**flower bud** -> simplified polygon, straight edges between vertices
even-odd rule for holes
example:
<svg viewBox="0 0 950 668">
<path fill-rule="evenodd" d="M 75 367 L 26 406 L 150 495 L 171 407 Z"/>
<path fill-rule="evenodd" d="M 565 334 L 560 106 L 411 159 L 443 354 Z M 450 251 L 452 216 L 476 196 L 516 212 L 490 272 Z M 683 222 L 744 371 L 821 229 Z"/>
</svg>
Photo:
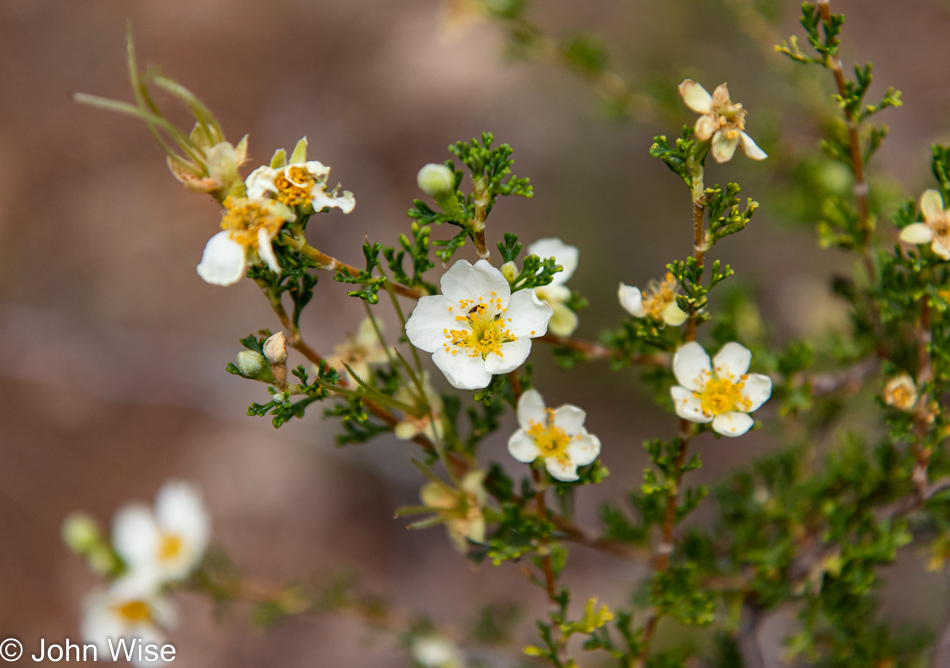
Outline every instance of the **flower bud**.
<svg viewBox="0 0 950 668">
<path fill-rule="evenodd" d="M 503 276 L 508 282 L 510 284 L 514 284 L 520 274 L 518 267 L 514 261 L 510 261 L 503 264 L 501 268 L 501 272 Z"/>
<path fill-rule="evenodd" d="M 918 398 L 916 386 L 912 377 L 908 373 L 903 373 L 890 379 L 887 383 L 884 390 L 884 400 L 886 404 L 897 409 L 907 411 L 912 410 L 916 403 Z"/>
<path fill-rule="evenodd" d="M 427 194 L 433 197 L 440 194 L 453 191 L 455 186 L 455 176 L 450 168 L 440 164 L 431 163 L 424 166 L 419 172 L 417 176 L 417 182 L 420 189 Z"/>
<path fill-rule="evenodd" d="M 286 338 L 283 332 L 278 332 L 267 339 L 263 346 L 264 355 L 271 364 L 283 364 L 287 361 L 286 342 Z"/>
<path fill-rule="evenodd" d="M 102 542 L 100 531 L 98 526 L 94 519 L 85 513 L 73 513 L 64 520 L 61 530 L 62 539 L 69 549 L 78 554 L 84 554 L 91 551 Z"/>
<path fill-rule="evenodd" d="M 248 378 L 261 379 L 265 376 L 269 376 L 269 366 L 265 357 L 259 353 L 252 351 L 242 351 L 237 354 L 235 364 L 242 375 Z"/>
<path fill-rule="evenodd" d="M 114 574 L 118 571 L 120 565 L 113 551 L 108 545 L 102 544 L 96 546 L 86 555 L 88 566 L 96 573 L 104 576 Z"/>
</svg>

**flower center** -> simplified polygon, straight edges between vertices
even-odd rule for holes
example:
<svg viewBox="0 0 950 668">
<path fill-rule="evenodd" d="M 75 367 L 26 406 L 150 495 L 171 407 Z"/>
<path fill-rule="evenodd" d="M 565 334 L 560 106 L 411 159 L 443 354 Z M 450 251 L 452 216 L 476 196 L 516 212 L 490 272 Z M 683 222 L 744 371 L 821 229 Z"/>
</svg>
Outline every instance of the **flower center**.
<svg viewBox="0 0 950 668">
<path fill-rule="evenodd" d="M 245 198 L 228 198 L 224 204 L 226 210 L 221 223 L 222 230 L 229 231 L 231 239 L 242 245 L 245 249 L 256 249 L 258 242 L 258 232 L 262 229 L 266 230 L 269 236 L 273 236 L 284 225 L 284 220 L 273 211 L 267 203 Z"/>
<path fill-rule="evenodd" d="M 181 538 L 175 534 L 163 534 L 159 545 L 158 554 L 159 560 L 165 562 L 174 560 L 181 554 L 183 545 Z"/>
<path fill-rule="evenodd" d="M 278 201 L 290 207 L 298 205 L 305 206 L 312 202 L 311 191 L 317 180 L 305 167 L 291 165 L 275 177 L 274 183 L 278 190 L 276 197 Z"/>
<path fill-rule="evenodd" d="M 643 301 L 643 307 L 650 317 L 658 320 L 663 318 L 663 312 L 669 305 L 675 301 L 677 290 L 676 280 L 671 273 L 667 273 L 665 279 L 661 282 L 653 281 L 648 285 L 645 297 Z"/>
<path fill-rule="evenodd" d="M 150 621 L 151 617 L 148 605 L 144 601 L 138 600 L 134 600 L 117 607 L 116 610 L 123 619 L 130 622 Z"/>
<path fill-rule="evenodd" d="M 461 324 L 461 329 L 444 329 L 444 334 L 447 341 L 443 348 L 454 355 L 460 350 L 466 350 L 469 356 L 485 358 L 492 353 L 502 356 L 501 345 L 518 340 L 506 326 L 512 319 L 503 317 L 507 310 L 501 307 L 501 300 L 493 291 L 487 302 L 480 296 L 477 303 L 470 299 L 459 300 L 458 307 L 449 307 L 450 312 L 460 309 L 461 314 L 455 316 L 455 321 Z"/>
<path fill-rule="evenodd" d="M 540 423 L 532 421 L 527 433 L 534 441 L 544 458 L 560 458 L 564 457 L 566 449 L 572 438 L 562 429 L 553 424 L 554 410 L 546 409 L 548 416 L 546 427 Z"/>
<path fill-rule="evenodd" d="M 744 386 L 744 381 L 734 382 L 729 378 L 715 378 L 709 380 L 702 392 L 697 394 L 705 414 L 718 415 L 732 411 L 737 408 L 746 412 L 751 404 L 744 398 L 741 391 Z"/>
</svg>

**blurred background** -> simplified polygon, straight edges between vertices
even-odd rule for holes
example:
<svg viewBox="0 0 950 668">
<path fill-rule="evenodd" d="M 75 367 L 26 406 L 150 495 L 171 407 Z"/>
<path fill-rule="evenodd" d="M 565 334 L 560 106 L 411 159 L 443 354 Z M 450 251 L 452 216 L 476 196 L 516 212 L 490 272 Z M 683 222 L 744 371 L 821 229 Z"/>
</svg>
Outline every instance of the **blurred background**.
<svg viewBox="0 0 950 668">
<path fill-rule="evenodd" d="M 452 550 L 441 528 L 410 533 L 393 508 L 415 503 L 423 480 L 407 459 L 414 448 L 389 437 L 339 450 L 332 441 L 337 426 L 312 415 L 275 431 L 268 420 L 244 416 L 247 404 L 267 398 L 263 387 L 224 373 L 244 335 L 278 325 L 258 288 L 246 280 L 226 289 L 207 285 L 194 272 L 206 240 L 218 229 L 217 205 L 178 186 L 143 123 L 78 105 L 70 97 L 78 91 L 131 101 L 123 53 L 127 20 L 133 22 L 141 66 L 155 65 L 194 91 L 215 111 L 233 142 L 249 132 L 252 167 L 306 134 L 311 156 L 333 167 L 333 179 L 356 194 L 358 206 L 349 217 L 335 211 L 311 221 L 310 242 L 331 255 L 357 264 L 363 237 L 390 244 L 406 229 L 418 167 L 450 158 L 445 146 L 488 130 L 515 148 L 515 173 L 532 178 L 534 199 L 500 202 L 490 220 L 490 241 L 512 229 L 526 242 L 554 235 L 582 249 L 572 286 L 592 301 L 576 334 L 591 339 L 623 318 L 615 296 L 618 281 L 641 286 L 691 251 L 690 203 L 676 176 L 646 154 L 653 137 L 696 119 L 676 99 L 675 86 L 688 75 L 711 89 L 727 80 L 733 97 L 750 110 L 747 130 L 775 160 L 758 165 L 742 156 L 709 170 L 708 181 L 738 180 L 763 205 L 747 231 L 715 249 L 755 291 L 765 326 L 780 338 L 843 326 L 844 311 L 824 286 L 844 257 L 817 249 L 812 228 L 789 223 L 780 178 L 791 157 L 812 151 L 820 129 L 801 98 L 800 76 L 767 48 L 768 36 L 737 19 L 738 0 L 539 1 L 531 17 L 552 34 L 590 30 L 603 36 L 617 71 L 667 96 L 658 113 L 623 123 L 602 117 L 590 86 L 562 69 L 504 60 L 504 31 L 488 20 L 446 22 L 445 6 L 436 0 L 163 0 L 5 0 L 0 6 L 0 492 L 0 634 L 25 641 L 76 639 L 80 602 L 98 580 L 60 543 L 59 526 L 69 511 L 87 510 L 106 526 L 116 508 L 131 500 L 150 502 L 164 479 L 185 478 L 201 488 L 213 517 L 213 541 L 258 578 L 282 581 L 352 568 L 364 588 L 448 623 L 464 625 L 483 603 L 515 598 L 526 605 L 516 648 L 528 643 L 545 598 L 509 564 L 475 570 Z M 886 188 L 914 198 L 928 183 L 929 143 L 948 138 L 950 15 L 946 2 L 834 1 L 834 9 L 846 13 L 844 60 L 873 60 L 878 81 L 904 90 L 905 107 L 882 116 L 893 128 L 877 163 L 892 175 Z M 219 618 L 200 596 L 181 594 L 176 666 L 408 666 L 405 650 L 349 620 L 330 617 L 293 619 L 267 631 L 248 631 L 247 609 L 237 606 Z M 534 356 L 538 384 L 550 404 L 577 403 L 588 411 L 588 427 L 601 438 L 611 478 L 578 499 L 578 522 L 594 528 L 596 503 L 636 484 L 645 462 L 641 441 L 674 430 L 675 417 L 655 412 L 634 368 L 612 374 L 602 362 L 564 373 L 540 344 Z M 596 595 L 609 604 L 627 601 L 644 567 L 575 548 L 566 575 L 578 601 Z M 363 306 L 324 276 L 302 325 L 307 341 L 326 354 L 359 324 Z M 943 622 L 947 597 L 945 579 L 902 561 L 891 575 L 915 597 L 885 592 L 885 613 L 910 621 Z M 766 429 L 736 441 L 703 437 L 698 446 L 706 465 L 695 479 L 711 482 L 782 443 Z M 799 32 L 796 2 L 770 3 L 780 35 Z M 504 445 L 513 426 L 508 422 L 484 447 L 484 457 L 510 463 Z M 762 629 L 762 643 L 776 645 L 793 613 L 775 615 Z M 709 521 L 711 510 L 704 504 L 695 521 Z"/>
</svg>

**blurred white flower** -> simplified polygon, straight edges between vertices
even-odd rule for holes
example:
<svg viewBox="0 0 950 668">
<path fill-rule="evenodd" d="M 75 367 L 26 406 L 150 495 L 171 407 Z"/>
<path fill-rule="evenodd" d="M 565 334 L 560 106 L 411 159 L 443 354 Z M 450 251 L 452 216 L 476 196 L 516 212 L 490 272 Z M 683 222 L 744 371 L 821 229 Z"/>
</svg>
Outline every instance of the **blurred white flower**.
<svg viewBox="0 0 950 668">
<path fill-rule="evenodd" d="M 413 639 L 411 646 L 411 654 L 414 661 L 424 668 L 462 668 L 464 664 L 463 657 L 454 643 L 442 637 L 436 636 L 421 636 Z"/>
<path fill-rule="evenodd" d="M 733 157 L 736 147 L 740 144 L 748 157 L 755 160 L 764 160 L 767 156 L 744 131 L 746 113 L 741 104 L 731 102 L 726 84 L 720 84 L 711 96 L 698 82 L 687 79 L 679 85 L 679 91 L 686 105 L 695 112 L 701 114 L 695 125 L 695 134 L 700 141 L 712 141 L 711 152 L 715 160 L 721 163 L 729 160 Z"/>
<path fill-rule="evenodd" d="M 597 437 L 588 433 L 584 425 L 586 413 L 574 405 L 564 405 L 556 409 L 547 409 L 540 393 L 532 389 L 522 394 L 517 407 L 517 417 L 520 428 L 509 439 L 508 448 L 511 455 L 520 462 L 531 463 L 541 456 L 549 473 L 558 480 L 571 481 L 578 479 L 577 468 L 592 463 L 600 453 L 601 443 Z"/>
<path fill-rule="evenodd" d="M 120 510 L 113 520 L 112 540 L 115 551 L 126 564 L 132 578 L 152 582 L 156 585 L 183 579 L 197 566 L 204 553 L 210 539 L 210 519 L 199 494 L 190 484 L 173 481 L 164 484 L 157 494 L 154 512 L 144 504 L 132 504 Z"/>
<path fill-rule="evenodd" d="M 289 208 L 273 200 L 243 198 L 229 198 L 224 202 L 225 210 L 221 224 L 222 230 L 208 241 L 197 269 L 198 274 L 208 283 L 221 286 L 234 284 L 244 276 L 248 262 L 255 263 L 263 260 L 273 272 L 280 273 L 281 269 L 272 247 L 272 241 L 287 221 L 295 220 L 296 216 Z"/>
<path fill-rule="evenodd" d="M 536 241 L 527 248 L 527 255 L 535 255 L 542 259 L 553 257 L 556 263 L 562 267 L 562 272 L 555 273 L 550 284 L 535 288 L 536 295 L 551 306 L 553 313 L 548 329 L 555 335 L 567 336 L 573 333 L 578 325 L 578 316 L 565 304 L 572 297 L 572 292 L 565 284 L 573 275 L 578 264 L 579 250 L 575 247 L 566 244 L 557 238 L 544 238 Z"/>
<path fill-rule="evenodd" d="M 917 389 L 915 381 L 908 373 L 904 372 L 888 380 L 884 389 L 884 400 L 887 405 L 905 411 L 912 411 L 917 403 L 918 397 Z"/>
<path fill-rule="evenodd" d="M 671 273 L 667 273 L 663 282 L 651 281 L 644 295 L 638 288 L 621 283 L 618 290 L 618 296 L 621 306 L 629 313 L 635 317 L 641 318 L 650 317 L 664 322 L 672 326 L 678 326 L 685 322 L 688 316 L 676 303 L 676 296 L 678 292 L 676 280 Z"/>
<path fill-rule="evenodd" d="M 177 618 L 174 608 L 166 598 L 157 594 L 139 579 L 122 578 L 112 583 L 108 589 L 95 591 L 86 597 L 83 604 L 80 631 L 83 641 L 94 644 L 97 648 L 97 655 L 100 660 L 111 660 L 118 643 L 124 640 L 127 647 L 135 638 L 143 645 L 151 644 L 162 645 L 165 641 L 162 629 L 170 629 L 176 624 Z M 132 664 L 146 668 L 164 665 L 163 661 L 138 661 L 134 652 Z"/>
<path fill-rule="evenodd" d="M 335 354 L 327 358 L 327 363 L 335 368 L 355 385 L 356 381 L 344 365 L 349 366 L 357 377 L 365 383 L 370 383 L 371 379 L 370 365 L 384 364 L 389 360 L 385 349 L 380 342 L 370 318 L 366 317 L 360 324 L 356 334 L 348 338 L 346 342 L 334 347 Z M 378 323 L 382 331 L 382 323 Z"/>
<path fill-rule="evenodd" d="M 303 138 L 298 143 L 291 157 L 289 164 L 262 166 L 256 169 L 247 177 L 246 184 L 248 197 L 253 199 L 271 197 L 287 207 L 297 207 L 302 210 L 318 212 L 330 207 L 337 207 L 346 214 L 351 212 L 355 206 L 355 198 L 351 192 L 345 191 L 338 197 L 335 192 L 328 193 L 326 189 L 330 168 L 317 161 L 306 161 L 307 139 Z"/>
<path fill-rule="evenodd" d="M 428 373 L 423 372 L 421 380 L 425 401 L 430 411 L 419 417 L 410 414 L 406 414 L 395 427 L 394 434 L 399 440 L 410 440 L 421 433 L 433 441 L 441 439 L 443 435 L 442 416 L 444 408 L 442 398 L 431 386 Z M 417 395 L 416 387 L 401 386 L 393 398 L 408 405 L 422 407 L 422 403 Z"/>
<path fill-rule="evenodd" d="M 425 296 L 420 299 L 406 325 L 406 334 L 413 345 L 433 355 L 433 360 L 453 387 L 470 390 L 485 388 L 490 382 L 493 374 L 505 374 L 519 367 L 528 357 L 531 347 L 531 339 L 545 334 L 553 310 L 540 300 L 531 288 L 511 294 L 510 287 L 500 271 L 485 260 L 479 260 L 474 266 L 464 260 L 458 260 L 441 278 L 442 295 Z"/>
<path fill-rule="evenodd" d="M 486 523 L 482 509 L 488 496 L 483 484 L 487 472 L 480 470 L 468 472 L 461 481 L 457 490 L 442 482 L 431 481 L 421 489 L 420 498 L 429 509 L 436 511 L 436 516 L 445 523 L 448 534 L 454 548 L 464 555 L 468 550 L 468 540 L 478 543 L 484 542 Z"/>
<path fill-rule="evenodd" d="M 772 387 L 771 380 L 768 376 L 748 373 L 751 357 L 750 351 L 736 342 L 730 342 L 723 346 L 712 362 L 709 356 L 700 344 L 694 341 L 682 345 L 674 355 L 673 370 L 679 385 L 671 387 L 671 392 L 677 414 L 682 418 L 697 423 L 711 423 L 717 433 L 727 436 L 739 436 L 747 432 L 755 422 L 749 414 L 759 408 L 770 396 Z"/>
<path fill-rule="evenodd" d="M 950 259 L 950 212 L 944 208 L 943 202 L 940 194 L 937 190 L 929 189 L 921 196 L 920 207 L 925 219 L 924 223 L 914 223 L 902 229 L 900 237 L 905 243 L 918 244 L 931 243 L 931 247 L 934 253 L 944 259 Z"/>
</svg>

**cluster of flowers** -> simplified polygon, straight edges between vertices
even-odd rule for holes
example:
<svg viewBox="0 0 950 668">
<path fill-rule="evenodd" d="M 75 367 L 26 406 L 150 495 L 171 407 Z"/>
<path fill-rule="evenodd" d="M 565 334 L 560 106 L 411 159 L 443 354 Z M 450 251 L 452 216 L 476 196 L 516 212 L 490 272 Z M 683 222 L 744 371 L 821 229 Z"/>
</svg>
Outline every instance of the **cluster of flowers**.
<svg viewBox="0 0 950 668">
<path fill-rule="evenodd" d="M 112 522 L 111 543 L 104 540 L 92 518 L 79 514 L 68 517 L 63 526 L 64 539 L 69 547 L 86 558 L 91 567 L 100 574 L 111 578 L 109 585 L 88 595 L 83 604 L 81 632 L 84 642 L 96 644 L 99 658 L 111 658 L 112 647 L 122 640 L 129 644 L 137 639 L 143 645 L 164 643 L 163 631 L 175 627 L 176 611 L 167 594 L 170 586 L 186 579 L 200 562 L 210 539 L 210 518 L 198 492 L 187 483 L 172 481 L 164 484 L 157 494 L 154 510 L 140 503 L 127 505 L 117 512 Z M 153 666 L 161 663 L 149 662 L 143 665 Z"/>
</svg>

